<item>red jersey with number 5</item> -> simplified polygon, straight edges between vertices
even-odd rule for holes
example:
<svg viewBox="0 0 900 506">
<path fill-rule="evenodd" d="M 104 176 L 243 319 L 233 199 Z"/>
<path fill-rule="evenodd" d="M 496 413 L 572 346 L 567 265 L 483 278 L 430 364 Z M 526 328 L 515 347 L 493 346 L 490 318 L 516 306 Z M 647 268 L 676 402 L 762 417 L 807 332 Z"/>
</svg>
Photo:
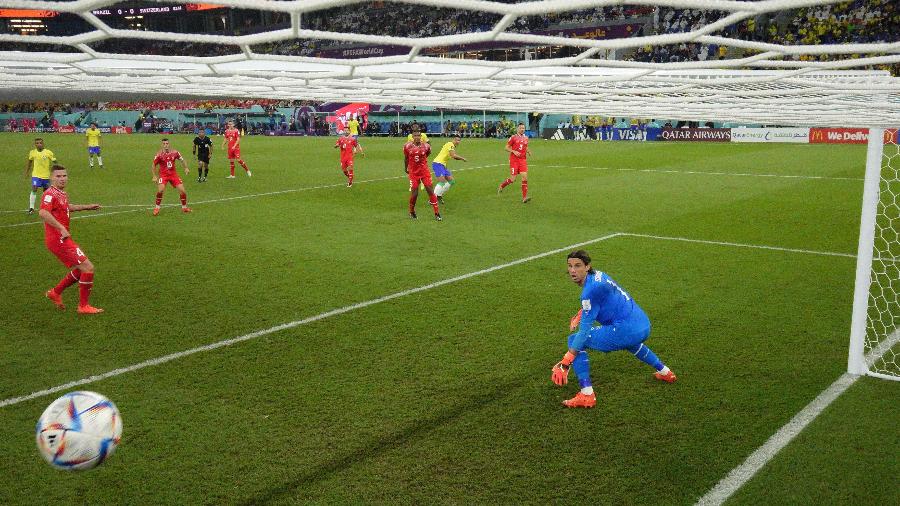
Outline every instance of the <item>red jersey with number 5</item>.
<svg viewBox="0 0 900 506">
<path fill-rule="evenodd" d="M 413 142 L 409 142 L 404 147 L 404 152 L 408 170 L 410 174 L 417 173 L 428 173 L 428 157 L 431 151 L 429 144 L 422 143 L 417 146 Z"/>
<path fill-rule="evenodd" d="M 353 160 L 354 154 L 354 148 L 358 146 L 358 142 L 354 139 L 343 136 L 337 140 L 336 145 L 339 147 L 342 161 L 349 160 Z"/>
<path fill-rule="evenodd" d="M 510 158 L 511 160 L 515 158 L 523 159 L 527 159 L 528 137 L 524 135 L 512 135 L 508 141 L 507 146 L 514 151 L 519 152 L 518 156 L 510 152 Z"/>
<path fill-rule="evenodd" d="M 176 176 L 177 172 L 175 166 L 175 160 L 182 159 L 182 155 L 177 151 L 170 151 L 168 152 L 160 151 L 156 156 L 153 161 L 154 166 L 158 165 L 160 168 L 159 177 L 165 177 Z"/>
<path fill-rule="evenodd" d="M 226 129 L 224 133 L 228 148 L 232 150 L 239 148 L 240 140 L 240 131 L 236 127 L 231 129 Z"/>
<path fill-rule="evenodd" d="M 68 231 L 70 222 L 68 197 L 65 192 L 52 186 L 44 192 L 41 202 L 40 209 L 49 211 L 54 218 Z M 60 232 L 55 228 L 45 223 L 45 242 L 48 244 L 60 242 Z"/>
</svg>

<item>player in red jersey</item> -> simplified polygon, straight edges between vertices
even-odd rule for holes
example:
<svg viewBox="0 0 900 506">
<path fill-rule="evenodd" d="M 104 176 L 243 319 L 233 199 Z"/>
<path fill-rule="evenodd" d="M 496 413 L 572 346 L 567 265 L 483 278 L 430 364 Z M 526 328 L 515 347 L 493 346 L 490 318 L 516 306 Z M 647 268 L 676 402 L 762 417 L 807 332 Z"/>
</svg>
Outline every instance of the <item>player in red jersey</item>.
<svg viewBox="0 0 900 506">
<path fill-rule="evenodd" d="M 438 205 L 437 197 L 433 191 L 431 175 L 428 166 L 428 157 L 431 151 L 430 146 L 422 141 L 420 132 L 415 130 L 412 134 L 414 140 L 404 145 L 405 170 L 408 175 L 410 182 L 409 217 L 416 220 L 415 206 L 419 190 L 419 184 L 422 183 L 427 193 L 437 221 L 442 221 Z"/>
<path fill-rule="evenodd" d="M 358 152 L 363 155 L 365 155 L 349 127 L 346 131 L 346 135 L 339 138 L 334 147 L 340 149 L 340 161 L 341 169 L 348 180 L 347 186 L 352 187 L 354 175 L 353 169 L 354 161 L 354 154 Z"/>
<path fill-rule="evenodd" d="M 515 182 L 516 179 L 521 173 L 522 179 L 521 187 L 523 203 L 527 203 L 531 200 L 528 194 L 527 171 L 527 156 L 531 155 L 528 145 L 528 138 L 524 134 L 526 126 L 522 123 L 517 124 L 517 131 L 516 135 L 511 136 L 506 145 L 505 150 L 510 153 L 509 164 L 510 162 L 510 177 L 503 181 L 498 188 L 498 195 L 507 186 Z"/>
<path fill-rule="evenodd" d="M 240 147 L 240 131 L 234 125 L 234 121 L 228 121 L 224 135 L 222 147 L 225 149 L 227 144 L 227 156 L 230 166 L 230 175 L 225 178 L 231 179 L 235 178 L 235 159 L 243 168 L 248 176 L 253 176 L 247 165 L 241 158 Z"/>
<path fill-rule="evenodd" d="M 70 211 L 97 210 L 101 208 L 100 204 L 75 205 L 69 203 L 67 194 L 64 190 L 67 183 L 67 169 L 59 165 L 53 165 L 51 175 L 51 187 L 43 193 L 39 214 L 45 225 L 45 243 L 48 249 L 52 253 L 68 268 L 72 269 L 55 287 L 47 291 L 45 295 L 61 310 L 65 309 L 61 295 L 66 288 L 78 282 L 80 290 L 80 299 L 77 312 L 81 314 L 96 314 L 104 311 L 90 305 L 89 300 L 93 284 L 94 266 L 78 245 L 73 240 L 69 232 Z"/>
<path fill-rule="evenodd" d="M 182 182 L 175 168 L 175 161 L 180 160 L 183 167 L 185 175 L 189 174 L 189 169 L 183 157 L 178 151 L 170 149 L 170 141 L 166 138 L 162 138 L 162 150 L 157 153 L 153 160 L 151 168 L 151 172 L 153 176 L 153 181 L 158 184 L 155 207 L 153 212 L 153 216 L 157 216 L 160 211 L 160 205 L 162 201 L 164 192 L 167 184 L 170 184 L 180 192 L 180 198 L 183 212 L 188 213 L 192 211 L 187 205 L 187 201 L 186 192 Z M 159 171 L 157 174 L 157 166 L 159 166 Z"/>
</svg>

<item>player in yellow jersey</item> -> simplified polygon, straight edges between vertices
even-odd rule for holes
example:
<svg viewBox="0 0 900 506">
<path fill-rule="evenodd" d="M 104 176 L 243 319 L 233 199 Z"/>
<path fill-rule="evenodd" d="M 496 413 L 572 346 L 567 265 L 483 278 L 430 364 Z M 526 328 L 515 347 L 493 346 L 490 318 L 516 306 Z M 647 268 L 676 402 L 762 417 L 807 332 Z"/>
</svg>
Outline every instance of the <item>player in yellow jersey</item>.
<svg viewBox="0 0 900 506">
<path fill-rule="evenodd" d="M 430 144 L 428 136 L 424 132 L 420 132 L 421 140 L 422 143 Z M 419 130 L 414 130 L 414 132 L 407 135 L 407 143 L 413 142 L 413 133 Z"/>
<path fill-rule="evenodd" d="M 437 180 L 435 187 L 435 192 L 440 203 L 443 203 L 443 195 L 455 184 L 455 180 L 447 167 L 450 159 L 467 161 L 467 159 L 456 154 L 456 149 L 461 141 L 460 134 L 454 134 L 450 141 L 444 144 L 441 150 L 432 162 L 432 168 Z"/>
<path fill-rule="evenodd" d="M 52 162 L 56 161 L 55 155 L 48 149 L 44 149 L 44 142 L 42 138 L 36 138 L 34 141 L 34 148 L 29 152 L 25 172 L 26 179 L 31 175 L 31 184 L 32 188 L 29 199 L 29 206 L 28 213 L 33 214 L 38 190 L 40 188 L 42 192 L 50 187 L 50 169 Z"/>
<path fill-rule="evenodd" d="M 93 160 L 95 156 L 98 162 L 99 168 L 103 168 L 103 163 L 101 153 L 101 132 L 97 127 L 97 123 L 91 123 L 90 127 L 85 132 L 90 167 L 93 168 Z"/>
<path fill-rule="evenodd" d="M 353 139 L 357 139 L 359 135 L 359 128 L 360 124 L 356 117 L 350 119 L 347 123 L 347 127 Z"/>
</svg>

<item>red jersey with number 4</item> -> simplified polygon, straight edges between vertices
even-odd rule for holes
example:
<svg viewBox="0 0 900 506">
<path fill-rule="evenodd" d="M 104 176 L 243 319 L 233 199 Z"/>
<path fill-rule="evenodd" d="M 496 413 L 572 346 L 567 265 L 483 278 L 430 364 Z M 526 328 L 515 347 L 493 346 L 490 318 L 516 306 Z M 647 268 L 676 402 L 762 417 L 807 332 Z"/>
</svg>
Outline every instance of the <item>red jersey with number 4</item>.
<svg viewBox="0 0 900 506">
<path fill-rule="evenodd" d="M 177 151 L 170 151 L 168 152 L 160 151 L 153 160 L 153 164 L 160 167 L 159 175 L 164 178 L 168 177 L 177 176 L 177 172 L 175 166 L 175 160 L 182 159 L 182 155 Z"/>
<path fill-rule="evenodd" d="M 358 146 L 358 142 L 352 138 L 342 137 L 337 140 L 336 145 L 340 148 L 341 158 L 342 161 L 349 160 L 353 160 L 354 154 L 354 148 Z"/>
<path fill-rule="evenodd" d="M 70 222 L 69 211 L 69 203 L 67 193 L 52 186 L 44 192 L 41 202 L 40 209 L 49 211 L 54 218 L 68 231 Z M 45 223 L 45 242 L 48 244 L 60 242 L 60 232 L 55 228 Z"/>
<path fill-rule="evenodd" d="M 409 142 L 404 147 L 404 152 L 406 159 L 408 170 L 410 174 L 417 173 L 428 173 L 428 157 L 431 151 L 429 144 L 422 143 L 417 146 L 413 142 Z"/>
<path fill-rule="evenodd" d="M 231 129 L 226 129 L 224 133 L 228 148 L 233 150 L 239 148 L 240 136 L 240 131 L 235 128 Z"/>
<path fill-rule="evenodd" d="M 507 146 L 514 151 L 519 152 L 518 156 L 510 152 L 510 159 L 527 159 L 528 137 L 524 135 L 512 135 L 507 143 Z"/>
</svg>

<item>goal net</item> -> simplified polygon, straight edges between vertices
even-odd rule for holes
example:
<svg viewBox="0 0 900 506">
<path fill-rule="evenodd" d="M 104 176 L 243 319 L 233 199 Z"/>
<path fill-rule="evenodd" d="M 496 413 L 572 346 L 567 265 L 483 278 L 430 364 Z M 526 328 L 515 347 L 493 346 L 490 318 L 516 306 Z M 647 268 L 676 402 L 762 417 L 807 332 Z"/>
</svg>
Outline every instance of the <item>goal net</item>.
<svg viewBox="0 0 900 506">
<path fill-rule="evenodd" d="M 858 256 L 856 283 L 850 345 L 849 372 L 857 374 L 867 374 L 887 379 L 900 380 L 900 275 L 900 148 L 897 130 L 885 130 L 873 129 L 870 133 Z"/>
<path fill-rule="evenodd" d="M 900 64 L 900 42 L 811 43 L 793 35 L 791 26 L 782 25 L 783 35 L 748 30 L 759 18 L 780 19 L 778 14 L 799 9 L 828 9 L 836 0 L 547 0 L 543 1 L 425 0 L 362 1 L 358 0 L 213 0 L 223 11 L 259 14 L 266 22 L 252 30 L 200 30 L 174 20 L 162 31 L 125 23 L 119 14 L 136 3 L 105 0 L 49 1 L 0 0 L 0 8 L 25 9 L 65 17 L 80 27 L 64 35 L 0 33 L 0 99 L 25 101 L 56 100 L 166 99 L 204 97 L 227 97 L 348 101 L 478 110 L 559 113 L 804 126 L 893 127 L 900 124 L 900 80 L 884 69 Z M 555 29 L 552 21 L 583 16 L 604 20 L 602 26 L 585 31 Z M 202 4 L 178 4 L 156 1 L 148 12 L 181 9 Z M 497 58 L 498 48 L 522 52 L 527 57 L 513 61 Z M 349 43 L 351 48 L 336 55 L 327 49 Z M 387 9 L 402 13 L 400 17 L 377 17 Z"/>
</svg>

